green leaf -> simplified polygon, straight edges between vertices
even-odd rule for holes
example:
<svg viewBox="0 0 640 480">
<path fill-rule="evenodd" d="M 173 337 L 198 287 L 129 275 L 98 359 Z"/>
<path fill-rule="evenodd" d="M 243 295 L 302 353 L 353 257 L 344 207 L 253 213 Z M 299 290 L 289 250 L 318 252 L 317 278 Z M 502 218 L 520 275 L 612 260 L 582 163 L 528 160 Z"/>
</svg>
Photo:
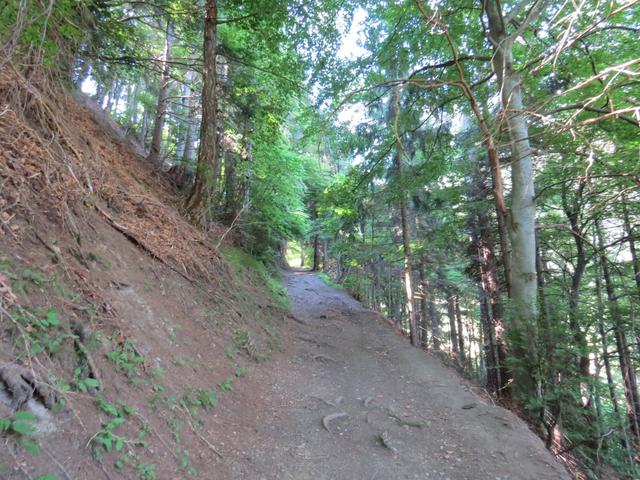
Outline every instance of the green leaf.
<svg viewBox="0 0 640 480">
<path fill-rule="evenodd" d="M 22 438 L 20 442 L 23 448 L 28 452 L 33 455 L 38 455 L 40 452 L 40 448 L 37 443 L 33 441 L 26 438 Z"/>
<path fill-rule="evenodd" d="M 105 425 L 106 430 L 110 430 L 114 429 L 125 422 L 126 421 L 124 418 L 120 417 L 116 417 L 110 421 L 106 424 Z"/>
<path fill-rule="evenodd" d="M 127 415 L 130 415 L 134 413 L 135 409 L 132 407 L 127 405 L 123 405 L 122 407 L 122 411 Z"/>
<path fill-rule="evenodd" d="M 60 325 L 60 323 L 56 309 L 50 308 L 47 312 L 46 320 L 49 326 L 54 327 L 56 327 Z"/>
<path fill-rule="evenodd" d="M 3 418 L 1 419 L 0 420 L 0 430 L 1 432 L 5 432 L 10 428 L 11 424 L 11 419 L 7 418 Z"/>
<path fill-rule="evenodd" d="M 115 449 L 116 451 L 120 451 L 123 449 L 124 445 L 124 441 L 122 438 L 118 437 L 116 440 L 115 445 Z"/>
<path fill-rule="evenodd" d="M 109 452 L 112 450 L 112 446 L 113 442 L 111 437 L 108 437 L 103 436 L 98 438 L 98 440 L 104 445 L 105 449 Z"/>
<path fill-rule="evenodd" d="M 94 378 L 86 378 L 83 382 L 87 388 L 98 388 L 100 385 L 99 381 Z"/>
<path fill-rule="evenodd" d="M 108 414 L 117 417 L 119 414 L 118 409 L 113 405 L 105 401 L 101 398 L 99 398 L 98 400 L 97 398 L 98 407 L 99 409 Z"/>
<path fill-rule="evenodd" d="M 25 411 L 16 411 L 14 414 L 14 418 L 17 420 L 31 421 L 33 422 L 37 421 L 37 417 L 33 414 L 31 412 Z"/>
<path fill-rule="evenodd" d="M 29 435 L 37 431 L 33 424 L 23 420 L 14 420 L 11 425 L 11 429 L 16 433 L 23 435 Z"/>
</svg>

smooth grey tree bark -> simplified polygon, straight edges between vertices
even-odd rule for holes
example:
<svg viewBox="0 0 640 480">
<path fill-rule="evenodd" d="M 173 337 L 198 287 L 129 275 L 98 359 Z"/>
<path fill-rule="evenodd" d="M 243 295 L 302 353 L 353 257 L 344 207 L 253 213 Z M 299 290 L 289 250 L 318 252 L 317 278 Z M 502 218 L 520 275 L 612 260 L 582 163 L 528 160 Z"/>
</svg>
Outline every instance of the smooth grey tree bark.
<svg viewBox="0 0 640 480">
<path fill-rule="evenodd" d="M 513 44 L 523 31 L 540 13 L 546 2 L 539 0 L 527 5 L 526 17 L 517 23 L 518 27 L 512 32 L 508 31 L 509 23 L 520 13 L 521 3 L 505 16 L 499 0 L 483 0 L 482 5 L 488 17 L 489 37 L 493 47 L 493 68 L 498 80 L 499 91 L 510 144 L 511 156 L 511 205 L 508 223 L 508 231 L 511 243 L 511 283 L 513 308 L 509 327 L 512 334 L 513 354 L 520 365 L 514 370 L 514 391 L 518 396 L 532 398 L 538 394 L 534 371 L 538 363 L 536 347 L 538 310 L 536 264 L 535 207 L 533 152 L 530 145 L 527 121 L 523 104 L 521 81 L 514 65 Z"/>
</svg>

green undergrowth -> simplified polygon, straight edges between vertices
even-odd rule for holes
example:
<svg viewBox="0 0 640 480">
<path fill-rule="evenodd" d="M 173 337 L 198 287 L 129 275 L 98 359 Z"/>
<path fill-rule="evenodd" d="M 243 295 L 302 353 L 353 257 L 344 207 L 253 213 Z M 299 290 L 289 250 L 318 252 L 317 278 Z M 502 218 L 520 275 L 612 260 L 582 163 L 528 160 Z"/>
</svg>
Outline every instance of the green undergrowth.
<svg viewBox="0 0 640 480">
<path fill-rule="evenodd" d="M 241 277 L 246 276 L 257 278 L 261 283 L 255 286 L 263 289 L 266 295 L 278 306 L 285 309 L 289 308 L 289 300 L 287 296 L 286 291 L 281 281 L 280 274 L 276 267 L 270 264 L 267 264 L 238 248 L 227 246 L 221 246 L 220 250 L 224 255 L 236 275 Z M 245 289 L 244 283 L 240 286 Z"/>
<path fill-rule="evenodd" d="M 341 289 L 345 288 L 343 286 L 335 282 L 327 273 L 323 272 L 318 272 L 317 275 L 326 285 L 333 288 Z"/>
</svg>

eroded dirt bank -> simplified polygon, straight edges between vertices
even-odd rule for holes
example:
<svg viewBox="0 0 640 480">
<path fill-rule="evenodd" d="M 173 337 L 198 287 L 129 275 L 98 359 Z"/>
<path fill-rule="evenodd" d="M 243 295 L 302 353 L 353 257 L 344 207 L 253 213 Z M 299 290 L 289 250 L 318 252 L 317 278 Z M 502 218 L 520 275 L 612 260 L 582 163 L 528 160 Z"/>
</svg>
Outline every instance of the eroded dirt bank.
<svg viewBox="0 0 640 480">
<path fill-rule="evenodd" d="M 243 389 L 253 407 L 236 405 L 238 421 L 233 427 L 228 447 L 231 456 L 215 462 L 216 478 L 281 479 L 452 479 L 558 479 L 569 478 L 562 466 L 555 461 L 537 437 L 511 412 L 489 404 L 472 393 L 463 381 L 434 358 L 412 347 L 387 324 L 344 292 L 328 287 L 312 273 L 292 270 L 285 278 L 297 322 L 292 322 L 291 343 L 286 354 L 278 357 L 271 368 L 260 370 L 261 378 L 252 377 Z"/>
</svg>

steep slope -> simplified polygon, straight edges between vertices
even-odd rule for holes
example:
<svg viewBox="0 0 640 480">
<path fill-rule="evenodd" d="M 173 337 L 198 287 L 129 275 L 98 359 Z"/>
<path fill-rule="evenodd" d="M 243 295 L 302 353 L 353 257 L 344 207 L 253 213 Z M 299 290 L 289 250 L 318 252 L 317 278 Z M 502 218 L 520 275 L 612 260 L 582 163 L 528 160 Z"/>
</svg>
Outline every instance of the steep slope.
<svg viewBox="0 0 640 480">
<path fill-rule="evenodd" d="M 206 233 L 187 223 L 179 211 L 181 200 L 169 182 L 143 159 L 116 129 L 60 90 L 6 71 L 0 74 L 0 364 L 0 412 L 3 446 L 0 450 L 1 478 L 181 478 L 191 476 L 215 478 L 207 473 L 211 459 L 226 454 L 221 439 L 226 424 L 225 409 L 238 401 L 240 385 L 259 373 L 261 363 L 281 348 L 280 330 L 285 318 L 282 295 L 263 266 L 226 245 L 231 263 L 215 247 L 220 228 L 213 224 Z"/>
</svg>

